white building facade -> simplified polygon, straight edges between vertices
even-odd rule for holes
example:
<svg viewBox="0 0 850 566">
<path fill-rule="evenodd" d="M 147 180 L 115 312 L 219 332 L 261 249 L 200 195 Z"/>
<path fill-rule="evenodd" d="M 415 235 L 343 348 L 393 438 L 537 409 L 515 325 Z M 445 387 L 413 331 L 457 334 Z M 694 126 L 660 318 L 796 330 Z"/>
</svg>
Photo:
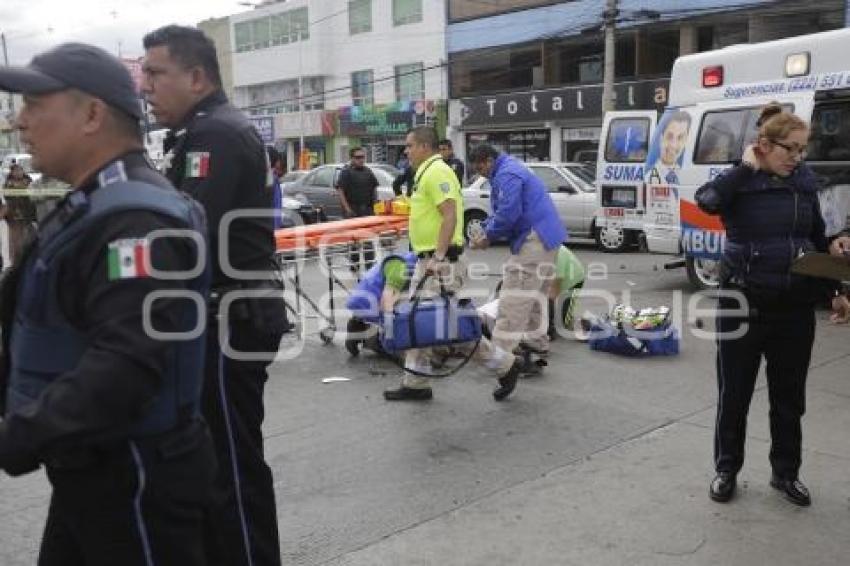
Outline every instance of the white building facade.
<svg viewBox="0 0 850 566">
<path fill-rule="evenodd" d="M 287 0 L 264 5 L 230 17 L 234 104 L 250 114 L 267 141 L 285 152 L 290 166 L 295 165 L 302 136 L 312 164 L 348 160 L 348 149 L 360 144 L 368 150 L 370 160 L 395 163 L 402 153 L 404 135 L 411 126 L 428 123 L 444 130 L 447 87 L 445 59 L 446 0 Z M 299 82 L 303 92 L 303 112 L 299 107 Z"/>
</svg>

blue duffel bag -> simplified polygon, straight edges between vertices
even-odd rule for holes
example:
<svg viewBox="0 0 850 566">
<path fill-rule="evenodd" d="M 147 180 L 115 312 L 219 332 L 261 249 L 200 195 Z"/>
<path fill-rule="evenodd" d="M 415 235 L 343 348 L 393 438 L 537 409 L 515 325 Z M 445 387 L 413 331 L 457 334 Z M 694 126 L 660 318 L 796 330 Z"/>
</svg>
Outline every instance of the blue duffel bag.
<svg viewBox="0 0 850 566">
<path fill-rule="evenodd" d="M 390 353 L 417 348 L 425 348 L 455 344 L 477 342 L 482 337 L 482 325 L 476 307 L 469 298 L 459 299 L 445 292 L 435 297 L 421 298 L 417 290 L 412 301 L 401 301 L 390 313 L 386 313 L 383 318 L 380 341 L 383 348 Z"/>
<path fill-rule="evenodd" d="M 646 330 L 637 330 L 627 323 L 616 325 L 609 319 L 595 320 L 591 326 L 588 343 L 591 349 L 630 357 L 664 355 L 677 355 L 679 351 L 679 334 L 677 329 L 668 321 L 654 328 Z"/>
</svg>

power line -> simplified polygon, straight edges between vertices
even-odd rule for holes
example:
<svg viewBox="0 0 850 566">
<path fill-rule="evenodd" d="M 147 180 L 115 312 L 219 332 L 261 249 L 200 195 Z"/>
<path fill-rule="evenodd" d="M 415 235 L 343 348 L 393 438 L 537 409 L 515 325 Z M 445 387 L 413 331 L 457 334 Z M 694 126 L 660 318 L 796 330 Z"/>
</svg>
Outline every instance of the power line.
<svg viewBox="0 0 850 566">
<path fill-rule="evenodd" d="M 323 102 L 347 97 L 346 93 L 352 89 L 351 84 L 346 86 L 329 89 L 301 97 L 292 97 L 249 106 L 240 107 L 244 110 L 254 110 L 289 103 L 296 103 L 300 100 L 305 101 L 317 100 L 324 96 Z M 425 71 L 446 68 L 466 61 L 451 60 L 424 67 L 420 70 L 400 74 L 396 73 L 361 83 L 372 85 L 392 80 L 400 76 L 412 75 L 422 73 L 424 82 Z M 573 36 L 575 32 L 588 27 L 584 24 L 578 25 L 566 26 L 553 32 L 542 34 L 524 43 L 530 43 Z M 492 74 L 490 78 L 505 78 L 516 72 L 530 70 L 560 55 L 559 53 L 552 53 L 541 57 L 540 63 L 516 66 L 496 74 Z M 507 45 L 468 51 L 468 53 L 476 51 L 487 51 L 476 56 L 475 62 L 502 56 L 504 51 L 509 51 L 516 48 L 517 44 Z M 789 14 L 788 9 L 776 6 L 769 9 L 758 10 L 759 15 L 774 15 Z M 731 5 L 731 9 L 722 12 L 731 12 L 736 11 L 740 8 L 753 8 L 752 4 Z M 818 15 L 843 13 L 843 8 L 835 8 L 831 10 L 820 11 Z M 709 12 L 709 9 L 682 9 L 675 12 Z M 489 92 L 483 93 L 470 94 L 471 96 L 483 94 L 499 94 Z M 563 85 L 547 85 L 547 87 L 556 88 Z M 712 13 L 723 13 L 714 8 Z M 644 39 L 651 42 L 650 38 Z"/>
</svg>

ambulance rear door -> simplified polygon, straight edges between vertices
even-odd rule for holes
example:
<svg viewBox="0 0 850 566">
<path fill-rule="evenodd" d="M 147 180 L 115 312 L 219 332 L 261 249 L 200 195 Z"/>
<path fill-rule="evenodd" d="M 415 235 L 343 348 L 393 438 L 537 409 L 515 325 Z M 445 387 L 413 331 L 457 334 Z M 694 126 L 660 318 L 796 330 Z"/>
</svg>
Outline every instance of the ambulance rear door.
<svg viewBox="0 0 850 566">
<path fill-rule="evenodd" d="M 650 140 L 657 122 L 657 112 L 653 110 L 637 111 L 617 111 L 607 112 L 604 118 L 597 163 L 597 201 L 599 208 L 596 224 L 598 244 L 608 251 L 619 251 L 635 241 L 642 232 L 645 214 L 644 167 Z"/>
</svg>

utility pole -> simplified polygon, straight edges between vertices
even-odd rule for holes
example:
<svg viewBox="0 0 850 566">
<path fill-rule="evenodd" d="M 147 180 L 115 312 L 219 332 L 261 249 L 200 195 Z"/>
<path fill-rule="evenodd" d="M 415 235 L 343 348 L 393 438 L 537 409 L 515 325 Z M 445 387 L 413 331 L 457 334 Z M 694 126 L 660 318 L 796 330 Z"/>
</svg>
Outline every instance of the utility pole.
<svg viewBox="0 0 850 566">
<path fill-rule="evenodd" d="M 303 85 L 303 70 L 302 53 L 303 31 L 299 26 L 298 37 L 298 52 L 299 62 L 298 85 L 298 97 L 299 111 L 300 131 L 298 161 L 298 169 L 302 168 L 302 163 L 305 150 L 304 143 L 304 108 Z"/>
<path fill-rule="evenodd" d="M 10 91 L 8 94 L 9 120 L 10 126 L 14 122 L 16 115 L 14 104 L 14 95 Z M 6 38 L 4 33 L 0 33 L 0 44 L 2 44 L 4 66 L 9 66 L 9 62 Z M 12 133 L 12 138 L 16 152 L 20 150 L 17 133 L 13 126 Z"/>
<path fill-rule="evenodd" d="M 606 8 L 603 14 L 605 36 L 603 85 L 602 102 L 602 110 L 603 114 L 608 111 L 614 110 L 614 96 L 615 60 L 615 31 L 616 19 L 619 13 L 618 6 L 618 0 L 606 0 Z"/>
</svg>

